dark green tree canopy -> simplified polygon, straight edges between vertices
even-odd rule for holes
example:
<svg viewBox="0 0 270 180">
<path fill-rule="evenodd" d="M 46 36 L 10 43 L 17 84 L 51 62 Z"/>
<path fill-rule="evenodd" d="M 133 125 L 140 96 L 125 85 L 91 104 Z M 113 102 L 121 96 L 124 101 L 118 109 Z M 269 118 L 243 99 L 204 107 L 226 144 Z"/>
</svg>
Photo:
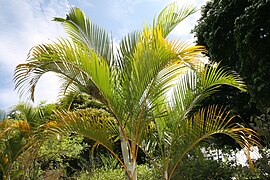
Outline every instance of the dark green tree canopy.
<svg viewBox="0 0 270 180">
<path fill-rule="evenodd" d="M 242 105 L 247 104 L 251 107 L 255 106 L 258 110 L 263 111 L 270 107 L 270 98 L 269 94 L 270 90 L 270 33 L 270 20 L 269 16 L 270 8 L 270 0 L 210 0 L 202 9 L 201 16 L 194 30 L 198 43 L 207 46 L 209 56 L 211 60 L 221 61 L 221 64 L 229 67 L 237 71 L 246 80 L 248 87 L 248 95 L 239 97 L 239 99 L 234 101 L 240 101 Z"/>
</svg>

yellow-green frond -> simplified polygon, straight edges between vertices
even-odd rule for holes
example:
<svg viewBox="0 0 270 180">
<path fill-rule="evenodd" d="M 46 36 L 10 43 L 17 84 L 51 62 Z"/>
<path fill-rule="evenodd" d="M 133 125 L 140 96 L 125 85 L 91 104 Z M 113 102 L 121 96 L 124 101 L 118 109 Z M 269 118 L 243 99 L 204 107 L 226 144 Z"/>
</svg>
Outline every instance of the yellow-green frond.
<svg viewBox="0 0 270 180">
<path fill-rule="evenodd" d="M 249 149 L 252 146 L 260 146 L 259 137 L 257 133 L 253 130 L 242 126 L 237 123 L 233 122 L 234 116 L 228 111 L 224 107 L 216 105 L 212 105 L 204 108 L 199 109 L 192 117 L 186 120 L 179 123 L 178 128 L 179 130 L 175 133 L 181 133 L 183 138 L 178 141 L 180 149 L 177 149 L 177 152 L 171 154 L 177 155 L 174 158 L 178 159 L 172 167 L 172 172 L 171 170 L 170 177 L 171 177 L 175 169 L 178 165 L 182 159 L 187 153 L 201 142 L 213 137 L 213 135 L 221 134 L 226 135 L 232 138 L 245 150 Z"/>
<path fill-rule="evenodd" d="M 113 50 L 112 43 L 110 39 L 110 38 L 105 30 L 97 25 L 93 24 L 91 20 L 78 8 L 72 8 L 68 14 L 67 15 L 66 19 L 60 18 L 56 18 L 53 20 L 57 21 L 62 22 L 67 32 L 70 36 L 73 41 L 74 42 L 80 45 L 84 44 L 87 48 L 92 49 L 99 55 L 106 59 L 109 65 L 111 63 L 113 54 L 112 51 Z"/>
<path fill-rule="evenodd" d="M 48 135 L 52 135 L 51 132 L 55 135 L 59 134 L 60 135 L 67 135 L 73 133 L 81 135 L 85 137 L 93 140 L 111 150 L 113 146 L 113 143 L 118 134 L 116 120 L 110 116 L 107 112 L 101 109 L 87 109 L 71 112 L 56 112 L 56 116 L 59 118 L 58 122 L 51 123 L 47 125 L 46 132 L 47 130 Z"/>
<path fill-rule="evenodd" d="M 195 7 L 191 5 L 187 5 L 180 8 L 177 4 L 178 3 L 171 3 L 159 13 L 158 17 L 153 21 L 153 26 L 156 27 L 158 26 L 162 28 L 163 37 L 167 37 L 168 34 L 183 20 L 190 15 L 196 12 L 196 11 Z"/>
</svg>

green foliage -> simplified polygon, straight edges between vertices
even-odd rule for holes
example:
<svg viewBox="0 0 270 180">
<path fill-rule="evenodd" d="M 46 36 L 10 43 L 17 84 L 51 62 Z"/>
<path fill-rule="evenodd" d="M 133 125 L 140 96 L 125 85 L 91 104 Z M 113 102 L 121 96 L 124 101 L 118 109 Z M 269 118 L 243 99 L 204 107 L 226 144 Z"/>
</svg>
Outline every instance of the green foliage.
<svg viewBox="0 0 270 180">
<path fill-rule="evenodd" d="M 58 109 L 73 110 L 84 109 L 88 108 L 92 108 L 101 109 L 101 108 L 106 109 L 106 107 L 101 103 L 92 97 L 87 94 L 78 93 L 74 92 L 70 92 L 67 94 L 59 100 Z"/>
<path fill-rule="evenodd" d="M 33 159 L 25 176 L 26 179 L 42 179 L 46 178 L 53 179 L 65 178 L 76 179 L 101 179 L 99 180 L 110 179 L 114 180 L 119 179 L 125 179 L 126 177 L 125 171 L 120 167 L 118 162 L 112 155 L 106 154 L 100 150 L 97 157 L 99 160 L 93 160 L 94 157 L 87 159 L 83 156 L 85 150 L 90 148 L 91 145 L 84 142 L 84 138 L 82 136 L 74 135 L 68 136 L 57 136 L 44 142 L 40 149 L 37 157 Z M 177 169 L 172 179 L 177 179 L 180 177 L 183 179 L 229 179 L 229 177 L 236 176 L 238 179 L 260 177 L 262 178 L 266 177 L 267 167 L 267 156 L 254 165 L 256 165 L 255 174 L 250 173 L 248 168 L 239 166 L 233 167 L 229 164 L 218 161 L 204 159 L 200 159 L 195 156 L 191 157 L 189 152 L 188 158 L 184 158 L 180 165 Z M 157 170 L 147 165 L 139 165 L 137 168 L 138 179 L 147 179 L 151 180 L 162 179 Z M 21 159 L 17 159 L 17 162 L 13 163 L 11 173 L 10 175 L 13 180 L 23 176 L 25 172 L 22 169 L 22 163 Z M 110 116 L 104 109 L 85 109 L 90 112 L 90 114 L 100 116 Z M 152 129 L 151 133 L 155 133 L 154 127 L 148 127 Z M 17 143 L 26 142 L 19 139 Z M 7 125 L 0 127 L 8 127 L 8 123 Z M 14 126 L 18 128 L 23 126 Z"/>
<path fill-rule="evenodd" d="M 254 167 L 256 168 L 252 171 L 250 171 L 250 170 L 247 166 L 243 166 L 239 165 L 237 166 L 233 166 L 234 170 L 234 174 L 233 174 L 234 179 L 238 180 L 249 179 L 253 179 L 251 180 L 255 179 L 258 180 L 256 179 L 263 180 L 267 180 L 269 179 L 269 175 L 266 173 L 262 171 L 261 170 L 259 167 Z"/>
<path fill-rule="evenodd" d="M 264 180 L 269 179 L 270 179 L 270 163 L 269 165 L 270 154 L 269 145 L 268 148 L 265 148 L 260 150 L 260 154 L 262 157 L 256 161 L 255 165 L 256 169 L 256 174 L 259 178 Z"/>
<path fill-rule="evenodd" d="M 86 138 L 91 139 L 97 142 L 97 145 L 101 144 L 102 145 L 110 150 L 113 148 L 113 144 L 116 139 L 118 133 L 115 125 L 117 121 L 108 112 L 102 109 L 98 109 L 90 108 L 92 109 L 87 109 L 79 110 L 71 112 L 57 112 L 56 115 L 60 120 L 58 123 L 53 124 L 48 127 L 48 131 L 43 134 L 46 136 L 50 136 L 56 134 L 63 135 L 73 133 L 81 135 Z"/>
<path fill-rule="evenodd" d="M 31 130 L 29 125 L 26 121 L 20 120 L 14 120 L 6 119 L 0 122 L 0 169 L 2 174 L 2 178 L 4 179 L 8 179 L 15 176 L 20 175 L 21 170 L 19 169 L 14 168 L 16 162 L 25 151 L 25 146 L 27 143 L 28 138 L 31 133 Z"/>
<path fill-rule="evenodd" d="M 181 177 L 181 179 L 186 180 L 206 180 L 204 179 L 211 180 L 231 180 L 234 175 L 234 167 L 231 166 L 221 161 L 215 160 L 210 160 L 205 159 L 201 160 L 197 158 L 191 158 L 189 157 L 183 161 L 181 166 L 176 171 L 172 179 L 177 180 Z"/>
<path fill-rule="evenodd" d="M 116 169 L 97 169 L 92 172 L 87 171 L 83 172 L 82 172 L 77 176 L 78 178 L 78 180 L 111 180 L 121 179 L 125 179 L 125 172 L 120 168 Z"/>
<path fill-rule="evenodd" d="M 234 34 L 236 49 L 238 53 L 239 60 L 236 64 L 236 70 L 239 70 L 240 74 L 245 77 L 248 84 L 249 89 L 251 98 L 250 102 L 256 103 L 257 108 L 265 111 L 270 105 L 270 99 L 268 95 L 270 91 L 270 84 L 269 80 L 270 74 L 270 55 L 269 51 L 270 45 L 270 19 L 268 18 L 268 14 L 270 10 L 270 0 L 254 0 L 249 2 L 251 4 L 246 7 L 244 12 L 240 16 L 235 19 L 235 25 Z"/>
<path fill-rule="evenodd" d="M 239 107 L 241 116 L 246 118 L 248 120 L 250 116 L 257 113 L 256 108 L 262 112 L 264 112 L 270 105 L 270 100 L 269 96 L 270 88 L 270 83 L 269 79 L 270 75 L 270 55 L 269 51 L 270 45 L 270 22 L 268 13 L 270 10 L 270 0 L 210 0 L 202 9 L 201 16 L 194 30 L 198 43 L 206 46 L 208 50 L 207 54 L 212 61 L 220 60 L 222 65 L 232 68 L 240 74 L 247 83 L 248 91 L 248 95 L 236 93 L 237 97 L 228 100 L 230 104 L 234 104 Z"/>
<path fill-rule="evenodd" d="M 39 126 L 45 122 L 49 121 L 53 113 L 54 105 L 52 104 L 47 105 L 41 102 L 39 106 L 35 107 L 29 104 L 23 103 L 22 102 L 12 107 L 11 111 L 7 114 L 6 119 L 0 122 L 0 130 L 1 128 L 0 137 L 0 160 L 2 173 L 5 175 L 5 178 L 11 177 L 15 179 L 25 175 L 28 164 L 33 155 L 31 152 L 28 152 L 30 146 L 32 142 L 32 137 L 35 133 L 35 131 Z"/>
<path fill-rule="evenodd" d="M 50 139 L 43 143 L 39 150 L 36 158 L 32 162 L 29 172 L 29 178 L 43 178 L 47 176 L 58 175 L 56 176 L 67 177 L 73 174 L 77 170 L 72 168 L 79 168 L 78 161 L 81 157 L 84 151 L 89 145 L 83 142 L 83 137 L 75 135 L 71 135 L 69 136 L 65 136 L 57 139 L 57 137 Z M 36 174 L 30 172 L 35 170 Z M 77 164 L 70 164 L 75 162 Z"/>
<path fill-rule="evenodd" d="M 39 105 L 35 106 L 31 104 L 27 103 L 21 102 L 13 106 L 11 110 L 7 115 L 9 119 L 20 120 L 24 120 L 28 122 L 31 126 L 34 129 L 38 128 L 38 126 L 47 122 L 52 119 L 53 119 L 53 116 L 55 108 L 55 104 L 46 104 L 46 103 L 41 101 Z"/>
<path fill-rule="evenodd" d="M 119 163 L 117 159 L 112 155 L 110 154 L 106 155 L 104 154 L 100 154 L 99 157 L 101 160 L 102 164 L 102 168 L 107 169 L 112 169 L 119 168 Z"/>
<path fill-rule="evenodd" d="M 41 120 L 39 120 L 41 121 L 36 123 L 39 125 L 41 125 L 48 121 L 53 119 L 54 112 L 56 109 L 56 104 L 49 104 L 44 101 L 41 101 L 37 106 L 36 108 L 39 110 Z"/>
<path fill-rule="evenodd" d="M 111 180 L 126 179 L 126 175 L 122 168 L 118 167 L 113 169 L 109 168 L 102 168 L 96 169 L 91 172 L 87 171 L 82 172 L 78 174 L 78 180 Z M 150 168 L 146 165 L 139 165 L 137 166 L 138 174 L 138 179 L 145 180 L 155 180 L 160 179 L 162 178 L 158 176 L 154 170 Z"/>
<path fill-rule="evenodd" d="M 262 137 L 263 143 L 266 147 L 270 148 L 270 131 L 269 133 L 270 125 L 270 112 L 265 112 L 267 113 L 262 114 L 259 116 L 253 116 L 251 117 L 249 125 L 259 133 Z"/>
<path fill-rule="evenodd" d="M 39 152 L 38 158 L 39 158 L 43 159 L 41 160 L 47 162 L 51 161 L 58 162 L 62 162 L 65 160 L 72 159 L 70 158 L 78 159 L 84 149 L 85 148 L 89 146 L 88 144 L 83 142 L 83 137 L 81 136 L 75 135 L 71 135 L 69 136 L 59 137 L 59 139 L 57 139 L 57 137 L 47 140 L 40 149 Z"/>
</svg>

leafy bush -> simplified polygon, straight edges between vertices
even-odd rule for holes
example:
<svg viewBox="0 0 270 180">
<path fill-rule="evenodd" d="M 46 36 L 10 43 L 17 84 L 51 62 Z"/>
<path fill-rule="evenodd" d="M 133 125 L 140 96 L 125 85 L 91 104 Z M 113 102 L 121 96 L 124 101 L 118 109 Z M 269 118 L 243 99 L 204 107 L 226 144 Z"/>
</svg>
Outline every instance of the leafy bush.
<svg viewBox="0 0 270 180">
<path fill-rule="evenodd" d="M 204 179 L 211 180 L 228 180 L 232 178 L 234 174 L 234 169 L 229 163 L 225 163 L 220 160 L 206 159 L 200 159 L 196 157 L 194 158 L 186 158 L 182 163 L 177 169 L 173 178 L 172 179 L 176 180 L 180 179 L 187 180 L 206 180 Z"/>
<path fill-rule="evenodd" d="M 78 174 L 77 179 L 78 180 L 113 180 L 126 179 L 126 175 L 124 169 L 118 166 L 114 169 L 108 168 L 101 167 L 103 168 L 98 168 L 92 171 L 89 171 L 87 170 Z M 146 165 L 138 165 L 137 168 L 137 174 L 138 179 L 143 180 L 152 180 L 161 179 L 156 175 L 155 170 Z"/>
<path fill-rule="evenodd" d="M 27 178 L 32 179 L 43 179 L 45 178 L 56 179 L 60 177 L 69 177 L 77 171 L 81 169 L 78 164 L 78 161 L 81 157 L 81 155 L 85 149 L 89 145 L 83 141 L 83 137 L 76 135 L 71 135 L 69 136 L 64 136 L 59 139 L 56 138 L 45 141 L 43 145 L 40 148 L 37 156 L 32 162 L 29 167 L 29 173 L 27 174 Z"/>
</svg>

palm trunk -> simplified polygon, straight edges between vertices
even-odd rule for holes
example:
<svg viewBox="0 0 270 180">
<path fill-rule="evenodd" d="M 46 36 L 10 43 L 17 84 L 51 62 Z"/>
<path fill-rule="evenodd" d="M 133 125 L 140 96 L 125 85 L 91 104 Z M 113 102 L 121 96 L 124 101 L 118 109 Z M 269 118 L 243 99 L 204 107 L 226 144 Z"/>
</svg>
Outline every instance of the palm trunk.
<svg viewBox="0 0 270 180">
<path fill-rule="evenodd" d="M 168 180 L 168 171 L 166 169 L 164 172 L 164 180 Z"/>
<path fill-rule="evenodd" d="M 136 159 L 135 159 L 131 162 L 133 162 L 131 168 L 132 180 L 137 180 L 137 176 L 136 163 Z"/>
<path fill-rule="evenodd" d="M 126 173 L 127 175 L 127 180 L 137 180 L 136 163 L 136 159 L 133 158 L 128 146 L 128 142 L 127 142 L 125 137 L 123 133 L 121 128 L 119 127 L 120 138 L 121 144 L 121 148 L 123 156 L 124 163 L 126 167 L 128 172 Z"/>
</svg>

